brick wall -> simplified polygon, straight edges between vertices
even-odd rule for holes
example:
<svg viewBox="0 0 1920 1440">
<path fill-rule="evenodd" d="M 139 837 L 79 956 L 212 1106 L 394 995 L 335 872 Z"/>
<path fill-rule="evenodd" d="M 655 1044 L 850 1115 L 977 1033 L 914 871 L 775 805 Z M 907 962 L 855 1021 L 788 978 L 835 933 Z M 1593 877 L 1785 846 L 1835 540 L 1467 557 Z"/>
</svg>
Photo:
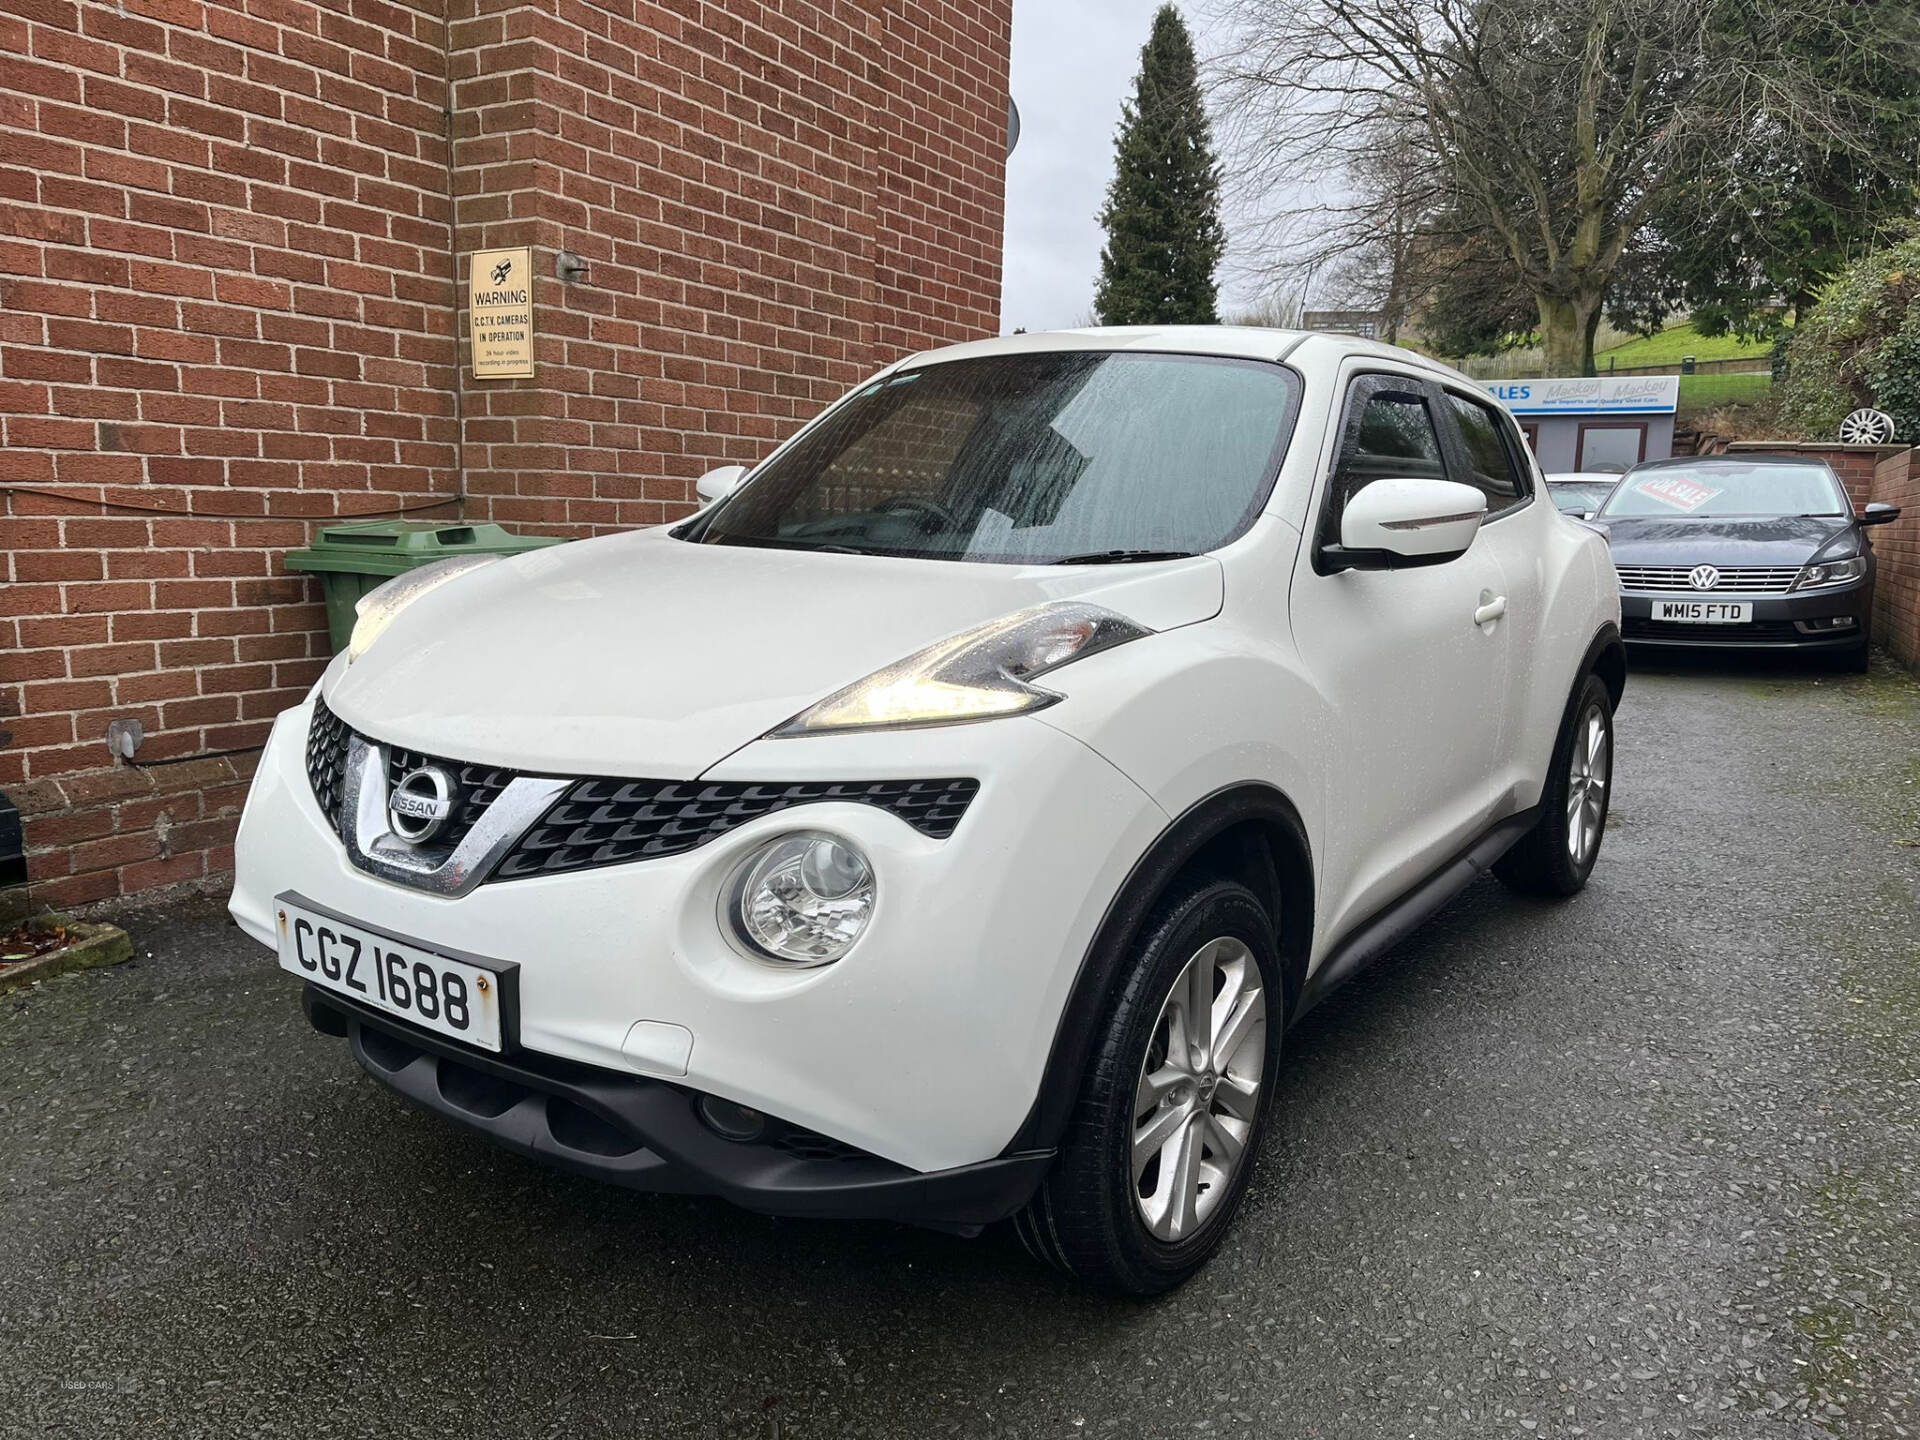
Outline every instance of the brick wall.
<svg viewBox="0 0 1920 1440">
<path fill-rule="evenodd" d="M 1010 0 L 674 3 L 333 0 L 0 0 L 0 674 L 0 787 L 22 808 L 36 894 L 67 904 L 224 871 L 244 780 L 272 717 L 312 683 L 327 655 L 316 582 L 286 573 L 278 558 L 330 519 L 407 511 L 569 534 L 667 520 L 691 507 L 693 479 L 716 463 L 752 462 L 851 382 L 900 353 L 997 329 Z M 536 246 L 537 376 L 487 383 L 466 378 L 458 258 L 477 247 Z M 109 765 L 106 724 L 128 717 L 146 729 L 137 766 Z M 588 259 L 584 284 L 552 279 L 559 248 Z"/>
<path fill-rule="evenodd" d="M 989 5 L 730 5 L 686 22 L 667 9 L 560 0 L 548 11 L 482 4 L 453 27 L 459 251 L 517 245 L 574 251 L 589 262 L 586 282 L 561 285 L 545 262 L 536 273 L 539 375 L 533 380 L 464 385 L 468 516 L 563 534 L 668 519 L 692 503 L 692 481 L 716 464 L 749 463 L 858 379 L 901 353 L 997 330 L 1006 112 L 1007 0 Z"/>
<path fill-rule="evenodd" d="M 1875 633 L 1878 641 L 1909 669 L 1920 675 L 1920 451 L 1909 449 L 1880 457 L 1868 500 L 1902 507 L 1900 519 L 1871 531 L 1877 563 Z"/>
<path fill-rule="evenodd" d="M 298 0 L 130 0 L 125 4 L 0 0 L 0 418 L 8 492 L 0 519 L 0 718 L 0 783 L 26 815 L 31 874 L 52 901 L 84 900 L 224 869 L 245 771 L 275 712 L 296 700 L 325 664 L 324 628 L 306 582 L 284 576 L 276 556 L 308 537 L 308 518 L 413 504 L 456 490 L 443 20 L 429 9 L 357 0 L 335 9 Z M 105 725 L 118 717 L 140 721 L 148 770 L 106 769 Z"/>
</svg>

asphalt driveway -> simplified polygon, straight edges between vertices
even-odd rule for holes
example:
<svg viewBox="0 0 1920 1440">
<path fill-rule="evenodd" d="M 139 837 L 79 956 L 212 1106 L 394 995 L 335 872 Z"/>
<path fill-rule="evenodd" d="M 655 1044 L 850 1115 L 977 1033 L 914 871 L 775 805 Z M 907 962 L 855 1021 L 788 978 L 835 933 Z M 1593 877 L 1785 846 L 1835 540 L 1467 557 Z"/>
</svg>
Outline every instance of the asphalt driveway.
<svg viewBox="0 0 1920 1440">
<path fill-rule="evenodd" d="M 709 1202 L 633 1195 L 550 1174 L 407 1109 L 299 1018 L 295 986 L 208 901 L 132 915 L 137 961 L 0 999 L 0 1433 L 27 1435 L 862 1437 L 1920 1435 L 1920 688 L 1896 675 L 1712 668 L 1633 675 L 1621 717 L 1615 820 L 1591 888 L 1565 906 L 1521 902 L 1484 883 L 1291 1036 L 1278 1124 L 1240 1227 L 1215 1265 L 1183 1292 L 1146 1306 L 1088 1298 L 992 1237 L 971 1243 L 889 1226 L 775 1222 Z"/>
</svg>

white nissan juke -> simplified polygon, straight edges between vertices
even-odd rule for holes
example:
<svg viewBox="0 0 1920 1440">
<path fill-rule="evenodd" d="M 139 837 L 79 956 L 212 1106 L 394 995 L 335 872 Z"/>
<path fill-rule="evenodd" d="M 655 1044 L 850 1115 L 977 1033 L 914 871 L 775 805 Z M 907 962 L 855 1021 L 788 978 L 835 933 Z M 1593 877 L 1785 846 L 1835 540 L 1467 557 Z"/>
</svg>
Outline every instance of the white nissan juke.
<svg viewBox="0 0 1920 1440">
<path fill-rule="evenodd" d="M 302 705 L 279 716 L 240 823 L 232 914 L 299 979 L 309 1019 L 400 1095 L 529 1157 L 637 1189 L 707 1194 L 780 1215 L 886 1217 L 967 1233 L 1008 1217 L 1033 1253 L 1103 1288 L 1146 1294 L 1178 1284 L 1220 1245 L 1260 1152 L 1287 1026 L 1484 871 L 1528 892 L 1567 896 L 1586 883 L 1607 823 L 1613 711 L 1625 680 L 1617 583 L 1604 538 L 1557 512 L 1511 418 L 1467 378 L 1412 354 L 1348 338 L 1229 327 L 1020 335 L 909 357 L 858 387 L 753 469 L 706 476 L 704 510 L 678 525 L 413 571 L 366 596 L 352 640 Z"/>
</svg>

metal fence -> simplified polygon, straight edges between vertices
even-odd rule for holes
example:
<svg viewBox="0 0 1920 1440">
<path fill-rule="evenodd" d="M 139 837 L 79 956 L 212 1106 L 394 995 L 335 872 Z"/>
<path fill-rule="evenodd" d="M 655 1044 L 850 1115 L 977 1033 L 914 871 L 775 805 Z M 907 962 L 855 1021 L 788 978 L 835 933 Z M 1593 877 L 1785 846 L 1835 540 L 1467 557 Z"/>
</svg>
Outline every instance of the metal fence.
<svg viewBox="0 0 1920 1440">
<path fill-rule="evenodd" d="M 1766 353 L 1724 360 L 1692 361 L 1682 360 L 1646 366 L 1623 366 L 1604 360 L 1596 361 L 1596 374 L 1600 376 L 1691 375 L 1728 374 L 1771 375 L 1771 359 Z M 1547 379 L 1547 372 L 1539 361 L 1531 357 L 1511 358 L 1497 357 L 1471 357 L 1465 362 L 1454 362 L 1476 379 Z"/>
</svg>

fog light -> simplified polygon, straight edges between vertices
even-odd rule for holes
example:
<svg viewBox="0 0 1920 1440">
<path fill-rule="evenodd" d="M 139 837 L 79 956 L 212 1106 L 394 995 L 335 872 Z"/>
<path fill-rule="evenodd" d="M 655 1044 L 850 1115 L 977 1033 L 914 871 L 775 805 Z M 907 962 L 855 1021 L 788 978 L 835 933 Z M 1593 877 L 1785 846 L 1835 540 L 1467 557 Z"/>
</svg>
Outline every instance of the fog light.
<svg viewBox="0 0 1920 1440">
<path fill-rule="evenodd" d="M 731 927 L 744 945 L 763 958 L 800 967 L 824 965 L 842 957 L 858 939 L 871 917 L 875 900 L 875 879 L 866 857 L 849 842 L 817 831 L 785 835 L 763 846 L 742 865 L 731 888 L 727 905 Z"/>
<path fill-rule="evenodd" d="M 727 1140 L 745 1143 L 757 1141 L 767 1130 L 767 1118 L 763 1113 L 749 1107 L 710 1095 L 702 1095 L 695 1106 L 699 1117 L 712 1130 Z"/>
</svg>

